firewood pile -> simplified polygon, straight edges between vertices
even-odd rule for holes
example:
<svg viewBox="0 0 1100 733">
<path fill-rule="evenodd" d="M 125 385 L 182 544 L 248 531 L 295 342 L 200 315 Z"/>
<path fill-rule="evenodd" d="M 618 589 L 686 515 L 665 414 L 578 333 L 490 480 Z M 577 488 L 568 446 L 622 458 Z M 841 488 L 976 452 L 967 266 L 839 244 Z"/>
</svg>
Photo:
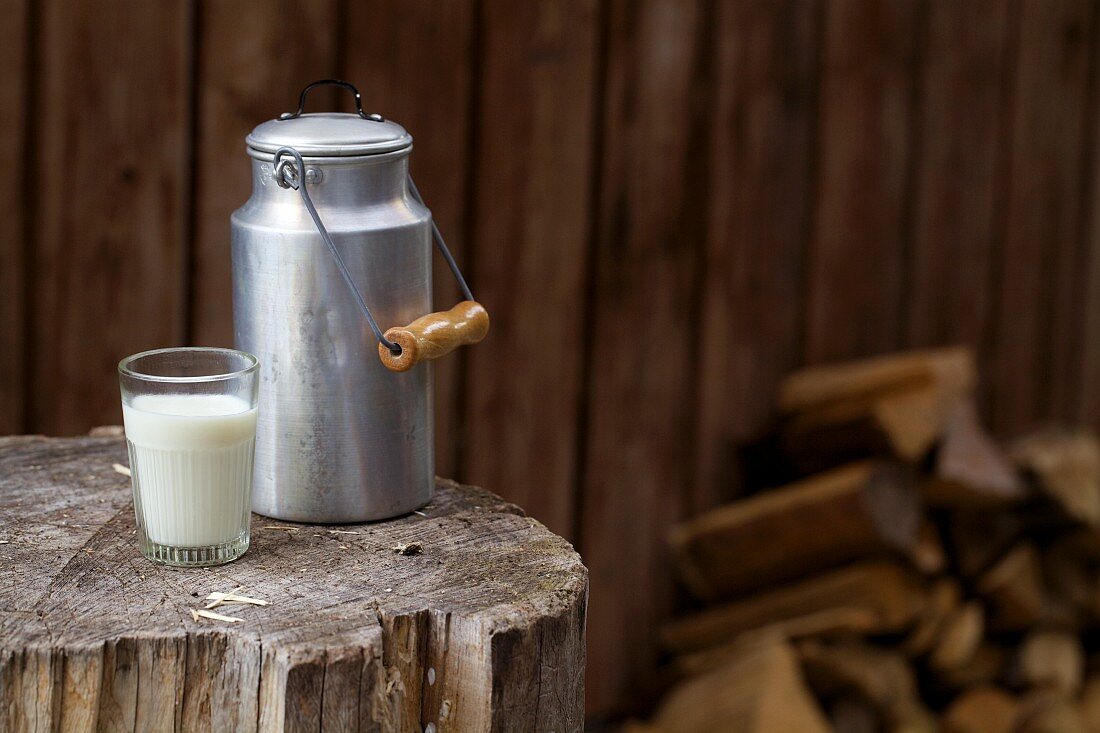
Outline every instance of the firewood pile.
<svg viewBox="0 0 1100 733">
<path fill-rule="evenodd" d="M 777 396 L 781 421 L 772 438 L 758 446 L 750 480 L 772 485 L 675 527 L 669 539 L 680 578 L 698 607 L 664 626 L 660 641 L 669 658 L 673 683 L 648 722 L 629 724 L 631 731 L 691 733 L 695 731 L 890 733 L 1100 733 L 1100 656 L 1090 656 L 1090 644 L 1100 630 L 1100 441 L 1086 430 L 1046 427 L 1002 445 L 981 424 L 973 395 L 976 378 L 973 356 L 963 348 L 897 354 L 856 363 L 808 369 L 788 377 Z"/>
</svg>

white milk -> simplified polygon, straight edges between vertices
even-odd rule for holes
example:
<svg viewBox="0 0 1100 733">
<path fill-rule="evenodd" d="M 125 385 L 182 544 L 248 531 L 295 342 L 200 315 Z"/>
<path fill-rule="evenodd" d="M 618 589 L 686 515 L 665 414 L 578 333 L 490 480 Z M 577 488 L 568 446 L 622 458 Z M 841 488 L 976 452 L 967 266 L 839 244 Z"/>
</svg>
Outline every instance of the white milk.
<svg viewBox="0 0 1100 733">
<path fill-rule="evenodd" d="M 247 525 L 250 508 L 251 478 L 256 426 L 256 409 L 239 397 L 228 395 L 171 395 L 137 395 L 130 406 L 123 406 L 126 437 L 131 445 L 131 465 L 136 489 L 135 504 L 149 539 L 158 544 L 181 547 L 195 547 L 217 545 L 235 540 Z"/>
</svg>

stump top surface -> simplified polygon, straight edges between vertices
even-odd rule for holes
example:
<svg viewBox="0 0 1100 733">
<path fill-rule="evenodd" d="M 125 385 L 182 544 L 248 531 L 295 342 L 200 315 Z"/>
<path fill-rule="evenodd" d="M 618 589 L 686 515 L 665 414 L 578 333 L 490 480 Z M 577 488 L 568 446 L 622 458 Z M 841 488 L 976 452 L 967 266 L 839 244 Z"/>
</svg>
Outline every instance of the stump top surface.
<svg viewBox="0 0 1100 733">
<path fill-rule="evenodd" d="M 348 644 L 375 633 L 384 618 L 425 611 L 478 620 L 488 634 L 520 627 L 576 605 L 586 592 L 586 572 L 574 548 L 516 507 L 481 489 L 439 479 L 436 496 L 421 512 L 381 522 L 342 526 L 295 524 L 252 515 L 250 551 L 233 563 L 209 569 L 174 568 L 156 565 L 138 553 L 129 479 L 112 468 L 113 463 L 127 463 L 125 442 L 120 437 L 57 439 L 27 436 L 0 439 L 0 647 L 93 646 L 121 636 L 181 636 L 215 630 L 254 637 L 265 644 Z M 204 607 L 207 593 L 231 590 L 268 601 L 269 606 L 222 606 L 217 611 L 243 620 L 236 624 L 193 618 L 190 610 Z M 421 554 L 402 555 L 394 548 L 419 542 Z"/>
</svg>

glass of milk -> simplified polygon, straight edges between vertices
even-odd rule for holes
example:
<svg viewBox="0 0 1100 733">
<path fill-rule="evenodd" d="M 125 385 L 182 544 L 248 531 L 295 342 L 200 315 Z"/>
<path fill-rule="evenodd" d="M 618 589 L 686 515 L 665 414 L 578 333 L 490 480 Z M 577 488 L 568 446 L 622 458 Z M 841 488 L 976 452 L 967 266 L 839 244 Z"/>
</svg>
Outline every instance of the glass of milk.
<svg viewBox="0 0 1100 733">
<path fill-rule="evenodd" d="M 125 431 L 128 444 L 139 548 L 144 556 L 158 563 L 185 566 L 207 566 L 229 562 L 241 556 L 249 546 L 249 525 L 258 392 L 258 359 L 249 353 L 223 348 L 169 348 L 140 353 L 123 359 L 119 365 Z"/>
</svg>

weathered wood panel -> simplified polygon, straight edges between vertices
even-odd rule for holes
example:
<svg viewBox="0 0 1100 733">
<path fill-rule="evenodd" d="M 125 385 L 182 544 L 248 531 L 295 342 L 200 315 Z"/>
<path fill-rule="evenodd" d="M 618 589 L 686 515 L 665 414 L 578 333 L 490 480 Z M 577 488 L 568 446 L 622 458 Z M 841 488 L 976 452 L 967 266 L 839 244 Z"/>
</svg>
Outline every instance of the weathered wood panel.
<svg viewBox="0 0 1100 733">
<path fill-rule="evenodd" d="M 0 176 L 0 200 L 8 202 L 0 232 L 0 434 L 19 432 L 23 427 L 24 401 L 26 397 L 24 337 L 26 327 L 24 267 L 27 248 L 24 236 L 25 213 L 28 200 L 25 194 L 26 178 L 15 173 L 24 169 L 27 126 L 30 120 L 26 106 L 30 38 L 27 31 L 28 0 L 0 0 L 0 17 L 5 18 L 0 30 L 0 170 L 7 173 Z"/>
<path fill-rule="evenodd" d="M 244 137 L 259 123 L 296 108 L 299 91 L 311 81 L 335 76 L 337 56 L 336 25 L 336 0 L 263 0 L 241 3 L 230 0 L 200 0 L 197 45 L 195 175 L 191 261 L 193 277 L 189 301 L 191 325 L 188 342 L 204 346 L 233 346 L 229 214 L 246 201 L 251 192 L 251 162 L 245 152 Z M 317 90 L 310 98 L 311 110 L 334 109 L 331 90 Z"/>
<path fill-rule="evenodd" d="M 56 434 L 79 432 L 96 423 L 115 422 L 120 411 L 116 367 L 119 358 L 140 350 L 179 344 L 184 340 L 186 257 L 184 237 L 189 176 L 189 112 L 192 7 L 183 0 L 168 0 L 154 4 L 109 0 L 101 3 L 52 0 L 41 3 L 40 52 L 37 66 L 36 145 L 34 153 L 36 206 L 32 336 L 34 389 L 30 396 L 30 430 Z"/>
<path fill-rule="evenodd" d="M 904 289 L 904 216 L 912 132 L 912 84 L 917 6 L 912 0 L 840 0 L 825 3 L 818 145 L 817 212 L 808 264 L 805 356 L 809 362 L 827 362 L 899 347 Z"/>
<path fill-rule="evenodd" d="M 666 528 L 680 516 L 690 488 L 695 414 L 695 359 L 700 267 L 705 231 L 709 89 L 713 26 L 702 2 L 613 0 L 610 8 L 599 219 L 596 243 L 592 353 L 590 357 L 586 462 L 582 485 L 580 548 L 591 571 L 593 600 L 587 636 L 591 663 L 587 693 L 590 710 L 601 710 L 625 701 L 643 699 L 654 680 L 654 627 L 670 610 L 671 582 L 664 539 Z"/>
<path fill-rule="evenodd" d="M 1082 339 L 1079 370 L 1074 386 L 1077 397 L 1068 414 L 1069 418 L 1085 424 L 1100 425 L 1100 143 L 1100 90 L 1097 73 L 1100 68 L 1100 36 L 1094 36 L 1092 52 L 1092 83 L 1087 125 L 1089 159 L 1085 160 L 1084 214 L 1082 218 L 1082 245 L 1088 259 L 1082 268 L 1084 290 L 1081 321 Z"/>
<path fill-rule="evenodd" d="M 1085 329 L 1084 312 L 1088 289 L 1087 272 L 1092 256 L 1083 235 L 1085 216 L 1090 209 L 1084 200 L 1088 178 L 1088 154 L 1096 143 L 1089 138 L 1089 100 L 1095 99 L 1100 81 L 1100 68 L 1094 66 L 1096 50 L 1100 43 L 1098 20 L 1100 4 L 1089 2 L 1061 27 L 1066 50 L 1060 57 L 1062 77 L 1065 81 L 1064 93 L 1072 96 L 1064 113 L 1078 116 L 1066 120 L 1064 131 L 1064 170 L 1060 173 L 1072 211 L 1066 213 L 1066 221 L 1046 230 L 1046 235 L 1056 237 L 1054 248 L 1054 273 L 1048 286 L 1052 289 L 1050 322 L 1051 326 L 1050 366 L 1046 375 L 1042 398 L 1055 420 L 1073 419 L 1080 396 L 1077 386 L 1083 366 L 1082 349 L 1090 335 Z M 1100 413 L 1093 413 L 1090 421 L 1100 425 Z M 1049 127 L 1044 134 L 1052 134 Z"/>
<path fill-rule="evenodd" d="M 472 258 L 466 243 L 468 224 L 467 204 L 472 156 L 470 141 L 473 48 L 475 9 L 473 0 L 418 0 L 411 2 L 391 0 L 378 3 L 349 3 L 342 41 L 345 61 L 344 77 L 360 86 L 366 106 L 404 125 L 415 138 L 410 170 L 452 253 L 469 278 Z M 460 352 L 434 362 L 436 472 L 442 476 L 454 476 L 462 437 L 459 432 L 459 381 L 464 354 Z M 435 310 L 445 310 L 461 300 L 459 289 L 448 267 L 433 249 Z"/>
<path fill-rule="evenodd" d="M 481 34 L 482 58 L 476 136 L 477 158 L 472 162 L 477 189 L 472 233 L 476 295 L 488 308 L 493 323 L 487 340 L 467 352 L 469 371 L 463 476 L 499 487 L 558 533 L 572 534 L 578 414 L 586 333 L 585 299 L 594 135 L 593 129 L 599 32 L 596 0 L 489 2 L 483 11 Z"/>
<path fill-rule="evenodd" d="M 1004 107 L 1008 79 L 1014 68 L 1008 55 L 1014 32 L 1009 0 L 979 0 L 974 2 L 934 1 L 927 6 L 919 72 L 917 101 L 919 128 L 916 133 L 910 263 L 907 310 L 907 342 L 913 346 L 964 343 L 979 346 L 985 341 L 992 318 L 991 269 L 996 252 L 998 194 L 1001 189 L 1003 145 L 1007 129 Z"/>
<path fill-rule="evenodd" d="M 1059 383 L 1072 369 L 1079 322 L 1074 306 L 1077 277 L 1084 271 L 1079 255 L 1085 112 L 1089 74 L 1092 4 L 1086 0 L 1022 0 L 1019 21 L 1019 39 L 1011 107 L 1007 110 L 1012 128 L 1007 182 L 1000 213 L 1003 218 L 1003 239 L 999 254 L 998 307 L 991 348 L 990 403 L 994 427 L 1001 432 L 1014 432 L 1043 417 L 1057 415 L 1070 387 Z"/>
<path fill-rule="evenodd" d="M 771 418 L 777 382 L 801 359 L 804 258 L 811 217 L 820 3 L 815 0 L 790 0 L 779 3 L 764 1 L 718 4 L 714 79 L 712 168 L 700 335 L 695 351 L 699 355 L 698 456 L 696 510 L 713 498 L 728 495 L 736 481 L 733 460 L 735 445 L 753 437 Z"/>
</svg>

